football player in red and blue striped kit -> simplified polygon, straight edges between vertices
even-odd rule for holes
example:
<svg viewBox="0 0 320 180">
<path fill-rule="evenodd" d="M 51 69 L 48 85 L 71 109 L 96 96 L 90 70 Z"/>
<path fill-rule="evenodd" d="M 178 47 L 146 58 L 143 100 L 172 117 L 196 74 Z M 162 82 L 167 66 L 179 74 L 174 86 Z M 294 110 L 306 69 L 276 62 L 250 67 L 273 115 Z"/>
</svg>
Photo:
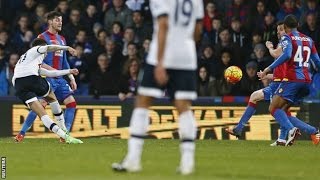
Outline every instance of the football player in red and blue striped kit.
<svg viewBox="0 0 320 180">
<path fill-rule="evenodd" d="M 270 71 L 282 64 L 286 65 L 285 77 L 281 83 L 276 91 L 269 108 L 270 112 L 279 123 L 282 126 L 289 131 L 288 135 L 288 139 L 285 145 L 289 145 L 293 143 L 295 139 L 300 133 L 298 128 L 294 127 L 287 116 L 286 111 L 291 105 L 301 100 L 305 96 L 309 94 L 309 88 L 311 81 L 311 74 L 309 68 L 311 64 L 316 69 L 320 69 L 320 60 L 315 47 L 314 43 L 311 38 L 297 31 L 298 23 L 294 15 L 287 15 L 284 21 L 285 29 L 287 34 L 281 37 L 281 45 L 283 48 L 283 53 L 268 67 L 263 71 L 264 76 Z"/>
</svg>

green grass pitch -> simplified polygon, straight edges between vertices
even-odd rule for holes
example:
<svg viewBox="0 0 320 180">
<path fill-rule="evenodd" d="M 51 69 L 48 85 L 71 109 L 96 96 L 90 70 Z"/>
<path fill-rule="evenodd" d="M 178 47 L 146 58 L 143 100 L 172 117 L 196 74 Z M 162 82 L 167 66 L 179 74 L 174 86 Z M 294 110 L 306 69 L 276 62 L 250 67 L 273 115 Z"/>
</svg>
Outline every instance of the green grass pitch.
<svg viewBox="0 0 320 180">
<path fill-rule="evenodd" d="M 210 179 L 253 179 L 257 180 L 266 179 L 319 179 L 320 176 L 319 157 L 320 147 L 312 145 L 311 141 L 297 141 L 295 145 L 291 147 L 269 147 L 270 141 L 227 141 L 207 140 L 197 141 L 196 160 L 196 171 L 193 175 L 185 177 L 178 175 L 175 171 L 179 161 L 179 140 L 146 140 L 143 158 L 143 172 L 131 174 L 113 172 L 110 167 L 112 162 L 117 162 L 123 158 L 127 149 L 126 140 L 99 138 L 93 138 L 83 139 L 85 144 L 75 145 L 60 144 L 57 139 L 25 139 L 23 143 L 14 143 L 11 138 L 2 138 L 0 141 L 0 156 L 5 156 L 7 161 L 7 179 L 28 179 L 32 180 L 41 179 L 63 180 L 67 179 L 84 180 L 96 180 L 100 179 L 121 180 L 119 179 L 127 180 L 134 179 L 138 180 L 197 179 L 201 180 Z"/>
</svg>

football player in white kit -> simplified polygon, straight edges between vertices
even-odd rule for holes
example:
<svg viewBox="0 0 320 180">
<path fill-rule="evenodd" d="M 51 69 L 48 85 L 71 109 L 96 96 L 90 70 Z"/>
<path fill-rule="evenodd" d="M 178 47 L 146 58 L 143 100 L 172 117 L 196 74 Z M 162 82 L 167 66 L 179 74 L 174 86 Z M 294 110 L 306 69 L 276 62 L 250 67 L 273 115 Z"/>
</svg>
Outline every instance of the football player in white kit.
<svg viewBox="0 0 320 180">
<path fill-rule="evenodd" d="M 128 152 L 124 159 L 121 163 L 113 163 L 112 168 L 116 171 L 122 171 L 135 172 L 141 170 L 141 157 L 144 140 L 147 134 L 147 130 L 149 123 L 148 109 L 152 104 L 153 99 L 162 97 L 164 88 L 166 88 L 171 99 L 179 114 L 179 132 L 181 141 L 180 148 L 181 155 L 180 164 L 178 170 L 181 174 L 186 175 L 193 172 L 195 163 L 194 157 L 195 153 L 196 123 L 193 113 L 190 109 L 191 101 L 197 99 L 196 88 L 196 73 L 197 65 L 196 46 L 195 41 L 199 40 L 202 28 L 203 8 L 203 4 L 202 0 L 150 0 L 150 6 L 154 21 L 154 31 L 149 54 L 147 58 L 147 63 L 144 69 L 144 73 L 138 89 L 138 96 L 136 97 L 135 108 L 133 111 L 130 123 L 130 137 L 128 141 Z"/>
<path fill-rule="evenodd" d="M 68 50 L 72 55 L 76 55 L 76 51 L 72 48 L 68 46 L 52 45 L 47 45 L 43 39 L 37 38 L 32 42 L 32 48 L 27 51 L 26 53 L 21 56 L 15 67 L 12 82 L 16 90 L 16 96 L 20 99 L 31 109 L 38 115 L 46 127 L 55 133 L 60 137 L 66 140 L 67 143 L 76 144 L 83 143 L 81 140 L 71 137 L 66 130 L 63 113 L 59 104 L 54 94 L 45 78 L 43 78 L 40 76 L 54 77 L 66 75 L 71 74 L 77 75 L 79 73 L 77 69 L 57 70 L 47 70 L 40 67 L 45 57 L 47 52 L 62 50 Z M 53 113 L 57 121 L 58 125 L 53 122 L 49 117 L 40 102 L 38 101 L 37 97 L 43 97 L 50 105 Z"/>
</svg>

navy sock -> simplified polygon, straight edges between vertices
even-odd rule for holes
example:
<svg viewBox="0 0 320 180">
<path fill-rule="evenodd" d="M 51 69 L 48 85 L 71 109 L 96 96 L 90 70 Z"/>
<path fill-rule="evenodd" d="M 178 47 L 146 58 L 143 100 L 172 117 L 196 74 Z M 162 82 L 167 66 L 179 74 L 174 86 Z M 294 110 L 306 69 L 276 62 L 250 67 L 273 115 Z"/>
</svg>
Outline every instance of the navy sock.
<svg viewBox="0 0 320 180">
<path fill-rule="evenodd" d="M 73 102 L 68 104 L 67 103 L 66 108 L 64 113 L 65 119 L 65 124 L 68 131 L 70 132 L 74 119 L 76 107 L 76 102 Z"/>
<path fill-rule="evenodd" d="M 286 112 L 281 109 L 273 109 L 271 113 L 272 115 L 280 125 L 281 126 L 287 130 L 289 130 L 293 128 L 294 128 L 294 127 L 287 116 Z"/>
<path fill-rule="evenodd" d="M 255 112 L 256 110 L 256 104 L 255 104 L 251 102 L 249 102 L 247 107 L 238 124 L 235 128 L 234 130 L 239 133 L 241 133 L 243 128 L 250 119 Z"/>
<path fill-rule="evenodd" d="M 37 114 L 33 111 L 31 110 L 28 115 L 24 123 L 23 124 L 22 128 L 20 132 L 20 134 L 25 135 L 25 134 L 32 125 L 35 120 L 37 116 Z"/>
<path fill-rule="evenodd" d="M 312 134 L 316 134 L 317 132 L 317 128 L 314 127 L 302 121 L 296 117 L 290 116 L 289 119 L 292 124 L 296 127 L 300 129 L 302 131 L 311 135 Z"/>
</svg>

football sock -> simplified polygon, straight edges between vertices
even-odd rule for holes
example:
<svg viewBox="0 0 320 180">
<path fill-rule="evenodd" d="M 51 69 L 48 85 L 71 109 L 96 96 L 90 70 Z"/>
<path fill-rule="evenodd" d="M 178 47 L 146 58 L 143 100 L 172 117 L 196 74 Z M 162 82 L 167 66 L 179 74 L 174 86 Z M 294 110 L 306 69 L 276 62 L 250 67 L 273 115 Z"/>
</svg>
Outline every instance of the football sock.
<svg viewBox="0 0 320 180">
<path fill-rule="evenodd" d="M 52 111 L 54 115 L 56 120 L 57 120 L 59 125 L 63 130 L 67 130 L 66 126 L 65 125 L 65 121 L 63 113 L 59 103 L 57 102 L 59 101 L 55 101 L 51 103 L 50 102 L 50 106 Z"/>
<path fill-rule="evenodd" d="M 65 124 L 68 131 L 70 132 L 72 125 L 74 121 L 75 112 L 76 108 L 76 104 L 77 106 L 76 102 L 72 102 L 66 105 L 65 114 Z"/>
<path fill-rule="evenodd" d="M 235 128 L 234 130 L 238 133 L 241 133 L 243 128 L 255 112 L 256 110 L 256 104 L 252 102 L 249 102 L 247 107 L 238 124 Z"/>
<path fill-rule="evenodd" d="M 310 134 L 310 135 L 315 134 L 317 133 L 317 129 L 314 127 L 302 121 L 296 117 L 292 116 L 290 116 L 289 119 L 292 124 L 299 129 L 304 132 Z"/>
<path fill-rule="evenodd" d="M 286 112 L 281 109 L 273 109 L 271 112 L 272 115 L 280 125 L 281 126 L 287 130 L 290 130 L 295 127 L 292 124 L 289 120 L 287 116 Z"/>
<path fill-rule="evenodd" d="M 25 135 L 25 134 L 32 125 L 35 120 L 37 116 L 37 114 L 33 111 L 31 110 L 28 115 L 26 119 L 23 124 L 22 128 L 20 132 L 20 134 Z"/>
<path fill-rule="evenodd" d="M 179 130 L 181 142 L 180 146 L 181 160 L 181 165 L 187 163 L 192 165 L 193 167 L 194 161 L 195 143 L 194 143 L 196 136 L 196 122 L 193 114 L 190 110 L 180 114 L 179 119 Z"/>
<path fill-rule="evenodd" d="M 288 135 L 288 132 L 284 127 L 280 126 L 280 134 L 278 140 L 278 141 L 282 142 L 286 142 L 286 139 Z"/>
<path fill-rule="evenodd" d="M 147 133 L 147 129 L 149 125 L 149 120 L 148 113 L 149 113 L 148 109 L 142 108 L 135 108 L 133 111 L 130 123 L 129 131 L 131 136 L 128 141 L 128 151 L 127 155 L 125 159 L 126 161 L 130 161 L 139 164 L 141 159 L 142 150 L 144 142 L 144 138 L 145 138 Z"/>
<path fill-rule="evenodd" d="M 45 115 L 41 117 L 41 119 L 44 125 L 53 132 L 57 134 L 60 137 L 64 139 L 66 138 L 66 133 L 57 125 L 52 121 L 48 115 Z"/>
</svg>

